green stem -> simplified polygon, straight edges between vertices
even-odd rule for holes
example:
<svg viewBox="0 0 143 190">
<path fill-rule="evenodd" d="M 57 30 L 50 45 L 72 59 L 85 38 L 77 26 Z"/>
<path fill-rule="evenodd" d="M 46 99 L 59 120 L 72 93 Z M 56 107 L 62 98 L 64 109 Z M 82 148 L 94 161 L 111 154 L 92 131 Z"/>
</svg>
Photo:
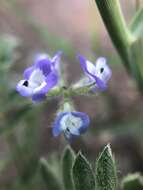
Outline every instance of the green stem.
<svg viewBox="0 0 143 190">
<path fill-rule="evenodd" d="M 77 87 L 73 87 L 69 88 L 63 87 L 58 87 L 48 92 L 46 96 L 48 97 L 46 98 L 52 98 L 56 97 L 63 96 L 65 101 L 69 101 L 71 97 L 81 95 L 93 95 L 92 91 L 91 91 L 94 86 L 95 88 L 95 82 L 92 82 L 94 83 L 85 86 L 79 87 L 81 86 Z"/>
<path fill-rule="evenodd" d="M 143 46 L 140 40 L 138 40 L 135 44 L 134 42 L 130 48 L 130 67 L 132 76 L 135 78 L 138 86 L 138 88 L 142 94 L 143 92 L 143 70 L 142 63 L 143 57 L 142 50 Z"/>
<path fill-rule="evenodd" d="M 112 40 L 119 54 L 123 61 L 124 65 L 129 73 L 136 79 L 137 84 L 140 91 L 143 92 L 143 75 L 141 69 L 141 64 L 142 60 L 141 55 L 142 55 L 141 50 L 141 48 L 139 48 L 139 37 L 142 33 L 142 18 L 143 16 L 142 11 L 139 12 L 131 25 L 130 29 L 127 27 L 121 10 L 120 4 L 118 0 L 95 0 L 103 20 L 105 25 Z"/>
<path fill-rule="evenodd" d="M 90 93 L 91 90 L 94 86 L 95 88 L 95 82 L 92 82 L 94 83 L 84 86 L 75 88 L 71 88 L 70 90 L 70 94 L 71 96 L 82 95 L 89 95 L 93 93 Z"/>
<path fill-rule="evenodd" d="M 62 88 L 58 87 L 55 88 L 47 93 L 46 96 L 48 98 L 52 98 L 60 96 L 62 93 Z"/>
<path fill-rule="evenodd" d="M 140 38 L 142 38 L 143 30 L 143 8 L 140 8 L 135 15 L 131 21 L 130 25 L 129 23 L 129 28 L 131 32 L 135 37 L 136 41 Z"/>
<path fill-rule="evenodd" d="M 132 43 L 133 43 L 134 39 L 127 27 L 122 13 L 120 5 L 118 0 L 95 0 L 101 15 L 105 25 L 112 40 L 117 50 L 125 64 L 126 68 L 129 68 L 129 48 Z"/>
</svg>

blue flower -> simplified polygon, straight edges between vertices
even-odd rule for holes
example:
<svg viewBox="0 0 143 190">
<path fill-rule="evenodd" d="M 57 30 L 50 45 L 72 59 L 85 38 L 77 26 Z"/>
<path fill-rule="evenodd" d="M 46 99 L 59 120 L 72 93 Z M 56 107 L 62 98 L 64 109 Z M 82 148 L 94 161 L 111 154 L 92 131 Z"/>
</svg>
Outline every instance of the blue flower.
<svg viewBox="0 0 143 190">
<path fill-rule="evenodd" d="M 95 90 L 97 88 L 103 91 L 107 89 L 107 84 L 110 78 L 111 78 L 112 72 L 109 66 L 107 65 L 106 60 L 104 57 L 99 57 L 96 61 L 95 65 L 84 57 L 85 56 L 79 55 L 78 56 L 79 60 L 81 64 L 81 66 L 84 72 L 88 77 L 89 78 L 89 82 L 91 83 L 95 82 L 96 84 Z"/>
<path fill-rule="evenodd" d="M 76 137 L 85 132 L 86 132 L 87 129 L 90 122 L 88 115 L 82 112 L 73 111 L 71 112 L 63 112 L 59 113 L 59 114 L 56 119 L 54 123 L 52 131 L 54 136 L 56 137 L 57 136 L 62 132 L 63 132 L 66 138 L 66 139 L 70 139 L 74 137 Z"/>
<path fill-rule="evenodd" d="M 40 101 L 44 99 L 49 90 L 56 86 L 58 82 L 58 70 L 61 54 L 61 52 L 57 52 L 54 57 L 50 59 L 48 55 L 46 54 L 40 54 L 36 56 L 35 62 L 31 67 L 27 68 L 24 72 L 24 79 L 20 81 L 19 82 L 16 87 L 16 89 L 20 94 L 21 96 L 28 97 L 32 98 L 33 101 Z"/>
</svg>

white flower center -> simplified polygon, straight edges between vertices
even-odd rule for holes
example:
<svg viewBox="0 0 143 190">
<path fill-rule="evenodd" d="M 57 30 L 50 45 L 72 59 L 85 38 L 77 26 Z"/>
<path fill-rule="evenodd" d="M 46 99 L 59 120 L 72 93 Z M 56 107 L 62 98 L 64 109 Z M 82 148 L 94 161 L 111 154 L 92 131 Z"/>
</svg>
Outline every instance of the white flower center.
<svg viewBox="0 0 143 190">
<path fill-rule="evenodd" d="M 101 57 L 97 59 L 95 67 L 95 75 L 105 82 L 106 82 L 110 79 L 111 75 L 111 71 L 109 67 L 106 62 L 106 59 L 102 57 Z"/>
<path fill-rule="evenodd" d="M 105 82 L 106 82 L 110 79 L 111 75 L 112 74 L 110 69 L 108 65 L 106 63 L 106 59 L 103 57 L 99 57 L 97 60 L 95 65 L 89 61 L 87 59 L 86 65 L 87 63 L 87 69 L 91 74 L 96 76 Z M 91 80 L 95 80 L 94 79 L 92 76 L 88 75 Z"/>
<path fill-rule="evenodd" d="M 40 91 L 45 85 L 46 87 L 45 77 L 40 69 L 35 69 L 37 70 L 34 70 L 29 79 L 29 80 L 24 81 L 23 85 L 28 88 L 33 92 L 33 94 Z"/>
<path fill-rule="evenodd" d="M 60 122 L 61 126 L 61 127 L 63 130 L 64 131 L 69 131 L 67 132 L 77 135 L 80 133 L 78 131 L 81 126 L 82 126 L 82 122 L 81 118 L 74 116 L 70 113 L 68 114 L 67 114 L 64 116 L 63 117 Z"/>
</svg>

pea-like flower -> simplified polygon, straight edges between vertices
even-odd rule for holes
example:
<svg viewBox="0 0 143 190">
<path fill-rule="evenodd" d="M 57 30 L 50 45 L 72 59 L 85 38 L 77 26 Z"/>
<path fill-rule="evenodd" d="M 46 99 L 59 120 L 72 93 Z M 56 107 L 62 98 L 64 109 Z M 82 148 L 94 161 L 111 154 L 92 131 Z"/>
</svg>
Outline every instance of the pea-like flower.
<svg viewBox="0 0 143 190">
<path fill-rule="evenodd" d="M 82 55 L 78 55 L 79 60 L 81 64 L 81 66 L 84 72 L 88 77 L 89 78 L 89 82 L 91 83 L 95 82 L 96 87 L 94 88 L 97 89 L 97 88 L 103 91 L 107 89 L 107 83 L 111 77 L 112 73 L 112 72 L 109 66 L 107 65 L 106 60 L 104 57 L 100 57 L 97 59 L 95 64 L 94 64 L 88 60 L 83 56 Z"/>
<path fill-rule="evenodd" d="M 59 113 L 54 123 L 52 132 L 55 137 L 59 135 L 59 134 L 63 132 L 66 138 L 66 139 L 70 140 L 71 138 L 76 137 L 85 132 L 86 132 L 87 129 L 89 125 L 90 121 L 88 115 L 82 112 L 73 111 L 71 112 L 63 112 Z"/>
<path fill-rule="evenodd" d="M 48 58 L 50 57 L 46 54 L 41 54 L 37 55 L 35 59 L 35 63 L 24 71 L 24 79 L 20 81 L 19 82 L 16 87 L 16 89 L 20 94 L 21 96 L 28 97 L 32 98 L 33 101 L 40 101 L 44 99 L 49 90 L 56 86 L 58 82 L 58 69 L 60 61 L 61 53 L 62 52 L 57 52 L 53 58 Z"/>
</svg>

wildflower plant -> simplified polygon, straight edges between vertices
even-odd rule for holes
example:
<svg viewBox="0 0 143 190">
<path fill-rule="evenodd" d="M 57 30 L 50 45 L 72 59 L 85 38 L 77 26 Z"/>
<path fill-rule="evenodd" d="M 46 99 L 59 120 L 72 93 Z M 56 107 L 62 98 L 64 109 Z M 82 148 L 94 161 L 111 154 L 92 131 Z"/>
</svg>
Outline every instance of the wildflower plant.
<svg viewBox="0 0 143 190">
<path fill-rule="evenodd" d="M 88 114 L 78 110 L 74 104 L 72 97 L 84 95 L 93 96 L 98 92 L 103 93 L 103 91 L 108 90 L 109 81 L 112 74 L 111 68 L 107 63 L 107 59 L 103 57 L 97 58 L 95 62 L 92 62 L 82 55 L 77 55 L 77 61 L 80 63 L 83 76 L 80 80 L 69 86 L 65 78 L 65 71 L 63 72 L 64 65 L 61 60 L 62 53 L 59 50 L 52 58 L 46 53 L 36 55 L 32 65 L 25 70 L 21 79 L 16 86 L 16 91 L 19 93 L 13 92 L 8 94 L 9 98 L 9 106 L 6 105 L 7 99 L 2 85 L 1 87 L 5 100 L 1 107 L 4 110 L 1 115 L 1 119 L 6 120 L 5 125 L 0 131 L 5 131 L 17 124 L 22 116 L 33 118 L 28 120 L 31 126 L 26 137 L 26 142 L 23 146 L 19 146 L 17 139 L 11 132 L 7 133 L 7 138 L 12 149 L 13 157 L 17 167 L 18 179 L 14 184 L 11 189 L 20 189 L 23 184 L 27 184 L 22 189 L 32 189 L 30 186 L 30 177 L 33 185 L 33 173 L 37 175 L 36 187 L 33 188 L 37 190 L 37 182 L 40 179 L 39 174 L 43 179 L 48 190 L 54 190 L 118 190 L 116 164 L 109 144 L 105 147 L 95 162 L 95 168 L 91 165 L 84 154 L 80 151 L 76 154 L 69 145 L 64 151 L 60 164 L 59 160 L 56 156 L 52 158 L 52 163 L 47 159 L 43 158 L 39 159 L 36 154 L 31 151 L 33 147 L 37 148 L 34 140 L 30 140 L 33 133 L 32 127 L 38 124 L 34 114 L 38 113 L 38 107 L 40 107 L 40 103 L 56 97 L 60 101 L 58 109 L 51 125 L 51 132 L 55 138 L 63 134 L 68 143 L 83 134 L 89 129 L 90 121 Z M 143 11 L 141 8 L 136 14 L 131 23 L 127 26 L 121 11 L 119 1 L 115 0 L 95 0 L 108 32 L 127 70 L 133 75 L 136 80 L 140 90 L 142 91 L 143 82 L 142 63 L 142 48 L 140 48 L 140 39 L 142 38 L 143 24 Z M 14 50 L 17 45 L 17 41 L 11 39 L 11 43 L 2 40 L 0 44 L 0 49 L 5 50 L 0 53 L 1 63 L 5 63 L 1 67 L 1 80 L 4 75 L 4 87 L 9 88 L 10 79 L 7 84 L 4 69 L 9 70 L 15 58 Z M 122 184 L 121 189 L 126 190 L 139 190 L 143 189 L 143 178 L 141 174 L 138 173 L 134 174 L 130 174 L 122 180 Z M 40 34 L 46 42 L 51 47 L 58 43 L 58 48 L 63 44 L 55 38 L 49 37 L 48 31 L 44 30 L 41 26 L 39 27 L 27 16 L 25 11 L 22 12 L 21 9 L 17 9 L 16 14 L 22 13 L 26 19 Z M 22 100 L 27 103 L 27 99 L 31 100 L 31 104 L 17 105 Z M 66 46 L 62 48 L 67 53 L 75 52 Z M 40 170 L 38 174 L 36 172 L 37 164 L 40 163 Z M 28 115 L 30 109 L 33 109 L 34 116 Z M 15 103 L 17 110 L 10 109 Z M 38 106 L 32 106 L 30 105 L 38 103 Z M 21 98 L 18 93 L 24 98 L 19 100 Z M 3 163 L 6 165 L 7 160 Z M 8 2 L 15 2 L 12 0 Z M 56 43 L 53 45 L 54 40 Z"/>
<path fill-rule="evenodd" d="M 78 55 L 78 59 L 81 65 L 81 69 L 84 71 L 84 75 L 82 79 L 78 81 L 74 84 L 70 86 L 65 86 L 66 82 L 63 78 L 64 78 L 61 67 L 62 66 L 61 59 L 61 52 L 58 52 L 52 59 L 46 54 L 39 54 L 36 58 L 34 64 L 28 68 L 24 72 L 24 80 L 19 81 L 16 89 L 20 95 L 26 98 L 30 98 L 33 103 L 44 101 L 49 97 L 61 97 L 60 100 L 59 108 L 57 112 L 51 128 L 53 136 L 57 138 L 62 132 L 68 142 L 77 138 L 81 135 L 86 132 L 89 126 L 90 122 L 89 116 L 85 113 L 76 110 L 72 98 L 73 96 L 90 94 L 97 93 L 97 91 L 105 91 L 108 86 L 108 82 L 111 77 L 112 73 L 110 67 L 106 64 L 106 59 L 102 57 L 98 58 L 95 64 L 91 62 L 82 55 Z M 63 178 L 55 173 L 50 164 L 43 158 L 40 161 L 40 167 L 42 176 L 48 188 L 52 190 L 60 189 L 62 190 L 64 185 L 65 190 L 87 190 L 85 189 L 94 190 L 96 189 L 99 190 L 105 189 L 110 190 L 115 190 L 117 185 L 117 181 L 115 165 L 111 150 L 110 145 L 107 145 L 99 157 L 96 163 L 96 175 L 91 166 L 83 154 L 80 152 L 76 155 L 69 146 L 65 149 L 62 162 L 63 170 Z"/>
<path fill-rule="evenodd" d="M 86 132 L 88 128 L 90 121 L 89 116 L 85 113 L 77 111 L 74 107 L 74 103 L 72 101 L 72 95 L 83 95 L 92 93 L 96 93 L 96 91 L 103 91 L 107 89 L 107 83 L 110 78 L 112 73 L 110 68 L 107 64 L 105 58 L 101 57 L 97 59 L 96 64 L 94 64 L 86 59 L 84 56 L 79 55 L 78 58 L 80 62 L 82 68 L 85 74 L 84 82 L 77 81 L 78 87 L 75 84 L 69 87 L 64 85 L 62 81 L 66 83 L 63 79 L 64 77 L 62 72 L 61 74 L 61 57 L 62 53 L 59 51 L 51 58 L 46 54 L 41 54 L 37 55 L 35 59 L 34 64 L 25 70 L 23 75 L 24 79 L 18 82 L 16 89 L 20 95 L 24 97 L 31 98 L 33 102 L 46 101 L 46 96 L 47 98 L 51 92 L 51 96 L 62 96 L 62 102 L 59 109 L 55 120 L 52 127 L 52 132 L 55 137 L 59 135 L 63 132 L 64 135 L 67 140 L 71 140 L 72 138 L 77 137 Z"/>
<path fill-rule="evenodd" d="M 1 65 L 0 70 L 1 88 L 1 111 L 0 115 L 1 121 L 0 133 L 5 135 L 10 147 L 12 154 L 12 158 L 16 166 L 18 179 L 12 178 L 11 182 L 6 184 L 6 187 L 0 189 L 37 189 L 38 184 L 42 190 L 41 176 L 45 183 L 48 190 L 118 190 L 117 173 L 115 161 L 110 145 L 106 146 L 96 160 L 95 164 L 90 164 L 85 155 L 80 151 L 75 153 L 70 146 L 66 147 L 59 163 L 59 157 L 52 154 L 52 162 L 44 158 L 39 159 L 37 155 L 37 148 L 36 144 L 38 124 L 39 109 L 41 110 L 42 103 L 50 99 L 56 98 L 60 101 L 59 106 L 51 125 L 51 133 L 56 141 L 61 134 L 65 137 L 67 143 L 71 143 L 75 138 L 78 138 L 88 130 L 90 125 L 90 119 L 87 113 L 81 112 L 84 110 L 79 110 L 74 104 L 72 97 L 77 96 L 92 96 L 107 90 L 112 73 L 111 69 L 106 58 L 102 57 L 97 58 L 93 63 L 87 58 L 79 54 L 77 56 L 77 62 L 81 65 L 82 78 L 69 86 L 65 79 L 66 71 L 63 72 L 64 65 L 61 58 L 63 54 L 60 50 L 52 57 L 45 53 L 36 55 L 31 65 L 24 71 L 23 76 L 16 86 L 16 90 L 13 91 L 14 80 L 8 79 L 12 76 L 11 68 L 18 56 L 15 50 L 19 44 L 20 40 L 5 36 L 0 39 L 0 59 Z M 142 60 L 143 56 L 142 51 L 143 47 L 141 42 L 143 29 L 143 8 L 140 8 L 131 22 L 127 25 L 125 20 L 118 0 L 95 0 L 95 1 L 110 37 L 118 52 L 127 70 L 135 79 L 141 92 L 143 92 L 143 77 Z M 64 39 L 56 37 L 43 27 L 28 14 L 26 10 L 22 10 L 15 0 L 8 1 L 2 3 L 10 4 L 16 15 L 35 30 L 39 36 L 44 41 L 45 45 L 53 51 L 56 49 L 62 49 L 67 55 L 72 57 L 75 51 L 69 42 Z M 122 179 L 120 189 L 125 190 L 139 190 L 143 189 L 143 176 L 139 173 L 130 174 Z M 24 138 L 21 139 L 22 145 L 19 142 L 19 132 L 17 129 L 18 139 L 13 132 L 14 127 L 23 122 L 31 127 L 26 127 L 26 132 L 22 131 Z M 8 162 L 11 155 L 4 160 L 0 160 L 0 172 L 3 171 L 1 167 L 10 166 L 12 162 Z M 40 170 L 36 171 L 38 163 L 40 166 Z"/>
</svg>

